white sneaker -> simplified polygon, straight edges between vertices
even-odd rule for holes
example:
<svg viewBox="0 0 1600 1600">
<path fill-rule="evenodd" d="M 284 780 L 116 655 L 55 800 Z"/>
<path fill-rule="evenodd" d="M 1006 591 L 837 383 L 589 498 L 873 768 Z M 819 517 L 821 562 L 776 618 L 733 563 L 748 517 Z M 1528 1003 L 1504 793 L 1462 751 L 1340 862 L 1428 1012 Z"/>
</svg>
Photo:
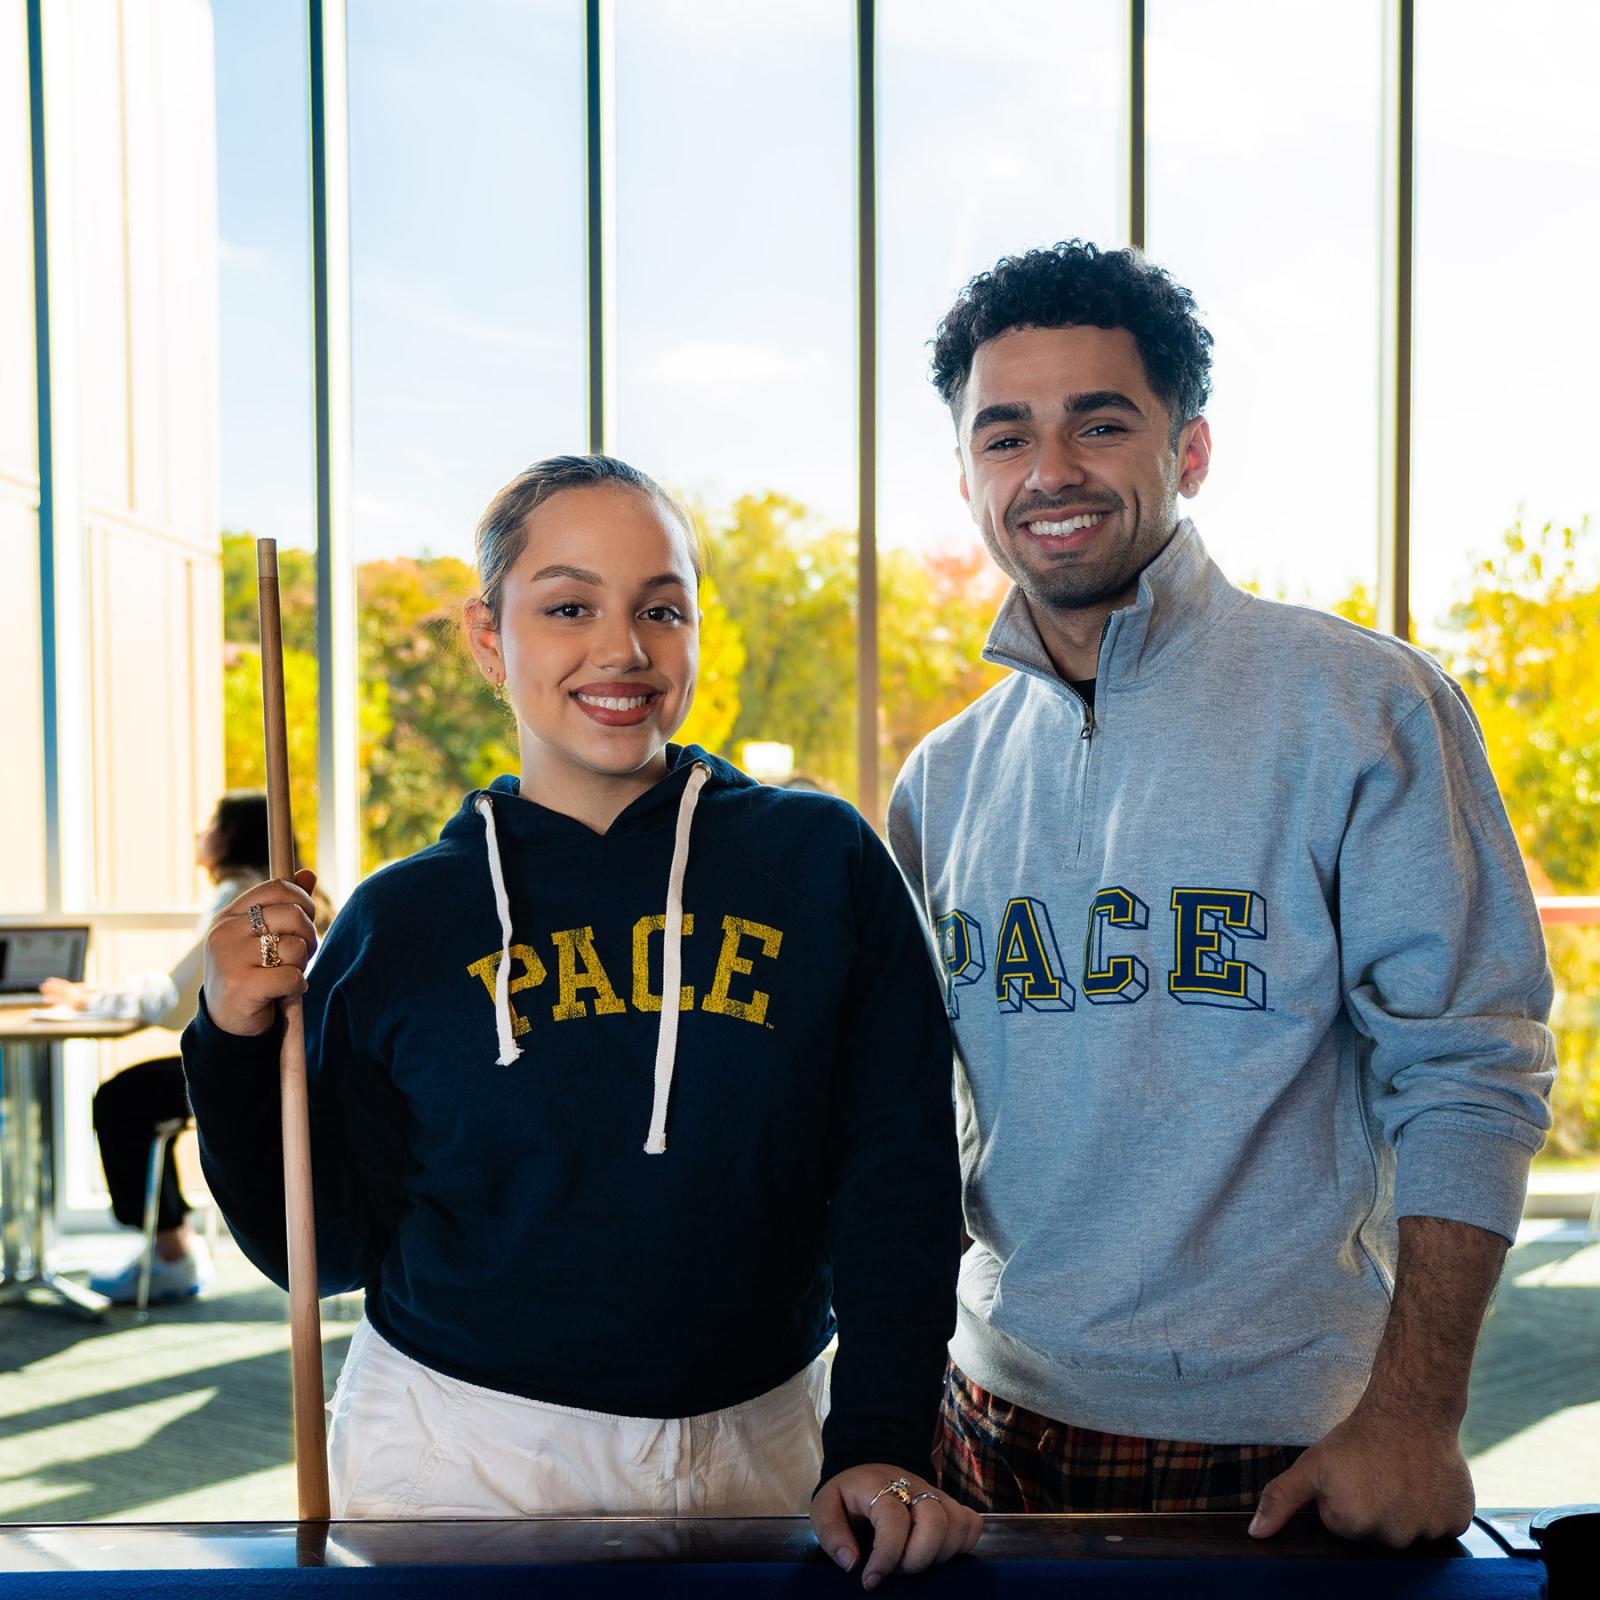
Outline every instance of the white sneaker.
<svg viewBox="0 0 1600 1600">
<path fill-rule="evenodd" d="M 166 1303 L 199 1296 L 205 1293 L 215 1275 L 204 1238 L 195 1236 L 184 1255 L 172 1261 L 164 1261 L 158 1256 L 153 1259 L 148 1300 L 151 1304 Z M 117 1304 L 132 1305 L 136 1303 L 143 1249 L 119 1268 L 90 1275 L 89 1287 Z"/>
</svg>

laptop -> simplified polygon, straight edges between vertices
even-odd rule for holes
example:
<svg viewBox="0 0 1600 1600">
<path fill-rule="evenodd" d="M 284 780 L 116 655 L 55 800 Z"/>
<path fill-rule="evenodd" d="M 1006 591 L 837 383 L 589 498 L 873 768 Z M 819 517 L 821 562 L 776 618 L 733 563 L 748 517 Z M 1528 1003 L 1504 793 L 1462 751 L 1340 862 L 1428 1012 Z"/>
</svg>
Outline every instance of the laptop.
<svg viewBox="0 0 1600 1600">
<path fill-rule="evenodd" d="M 0 1008 L 37 1007 L 48 1003 L 38 987 L 47 977 L 61 977 L 73 982 L 83 982 L 90 929 L 88 925 L 57 924 L 33 926 L 16 925 L 0 926 Z"/>
</svg>

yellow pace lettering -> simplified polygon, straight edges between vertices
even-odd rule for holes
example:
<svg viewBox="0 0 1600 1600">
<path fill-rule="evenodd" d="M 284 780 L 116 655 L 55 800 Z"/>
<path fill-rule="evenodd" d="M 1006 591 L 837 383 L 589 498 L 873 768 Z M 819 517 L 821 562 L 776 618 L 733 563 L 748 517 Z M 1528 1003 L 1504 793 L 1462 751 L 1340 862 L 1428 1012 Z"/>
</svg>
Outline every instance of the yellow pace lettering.
<svg viewBox="0 0 1600 1600">
<path fill-rule="evenodd" d="M 550 935 L 558 956 L 557 978 L 560 999 L 552 1008 L 553 1020 L 560 1021 L 583 1017 L 588 1014 L 586 1002 L 577 998 L 579 989 L 594 990 L 594 1010 L 596 1015 L 618 1014 L 626 1010 L 625 1004 L 616 994 L 595 949 L 593 927 L 555 931 Z"/>
<path fill-rule="evenodd" d="M 662 999 L 650 990 L 649 947 L 651 934 L 664 932 L 666 921 L 664 912 L 639 918 L 633 929 L 633 984 L 631 1000 L 634 1009 L 641 1012 L 660 1012 Z M 679 1010 L 688 1012 L 694 1008 L 694 991 L 691 985 L 685 984 L 680 987 Z M 683 934 L 686 939 L 694 930 L 694 917 L 692 913 L 683 913 Z"/>
<path fill-rule="evenodd" d="M 777 958 L 783 936 L 782 932 L 760 923 L 725 914 L 723 918 L 723 940 L 713 984 L 701 1004 L 702 1011 L 719 1013 L 758 1024 L 764 1023 L 770 996 L 757 988 L 747 1001 L 731 998 L 729 991 L 733 975 L 747 976 L 753 971 L 753 959 L 741 956 L 739 952 L 740 939 L 746 937 L 760 941 L 762 956 L 769 959 Z"/>
<path fill-rule="evenodd" d="M 547 973 L 542 962 L 531 946 L 516 943 L 509 948 L 514 966 L 508 985 L 508 994 L 513 995 L 537 986 L 545 980 Z M 492 1002 L 495 996 L 497 975 L 502 957 L 501 952 L 495 951 L 466 968 L 469 974 L 481 980 Z M 531 1023 L 509 1004 L 514 1035 L 519 1036 L 530 1031 Z M 520 977 L 514 970 L 518 962 L 523 968 Z"/>
</svg>

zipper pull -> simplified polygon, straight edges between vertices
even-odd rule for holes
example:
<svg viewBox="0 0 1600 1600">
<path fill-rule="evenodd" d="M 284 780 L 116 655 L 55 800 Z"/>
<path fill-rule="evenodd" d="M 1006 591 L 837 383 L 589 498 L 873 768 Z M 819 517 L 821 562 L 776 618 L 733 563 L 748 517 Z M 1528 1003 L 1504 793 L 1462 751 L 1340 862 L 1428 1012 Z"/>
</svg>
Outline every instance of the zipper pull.
<svg viewBox="0 0 1600 1600">
<path fill-rule="evenodd" d="M 1093 711 L 1086 707 L 1084 725 L 1079 737 L 1085 741 L 1090 740 L 1095 730 L 1095 723 Z"/>
</svg>

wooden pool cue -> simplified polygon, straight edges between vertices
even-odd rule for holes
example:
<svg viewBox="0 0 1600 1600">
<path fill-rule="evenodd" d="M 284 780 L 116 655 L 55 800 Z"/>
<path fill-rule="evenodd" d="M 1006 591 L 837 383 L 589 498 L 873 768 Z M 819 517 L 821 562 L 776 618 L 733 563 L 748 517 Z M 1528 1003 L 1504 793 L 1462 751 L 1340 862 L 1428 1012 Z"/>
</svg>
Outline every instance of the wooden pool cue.
<svg viewBox="0 0 1600 1600">
<path fill-rule="evenodd" d="M 324 1395 L 302 1003 L 298 995 L 280 1002 L 283 1020 L 280 1066 L 281 1115 L 290 1303 L 292 1396 L 298 1516 L 301 1521 L 326 1521 L 330 1514 L 326 1451 Z M 278 567 L 275 539 L 257 539 L 262 690 L 269 829 L 269 872 L 273 879 L 291 879 L 296 869 L 289 783 Z"/>
</svg>

